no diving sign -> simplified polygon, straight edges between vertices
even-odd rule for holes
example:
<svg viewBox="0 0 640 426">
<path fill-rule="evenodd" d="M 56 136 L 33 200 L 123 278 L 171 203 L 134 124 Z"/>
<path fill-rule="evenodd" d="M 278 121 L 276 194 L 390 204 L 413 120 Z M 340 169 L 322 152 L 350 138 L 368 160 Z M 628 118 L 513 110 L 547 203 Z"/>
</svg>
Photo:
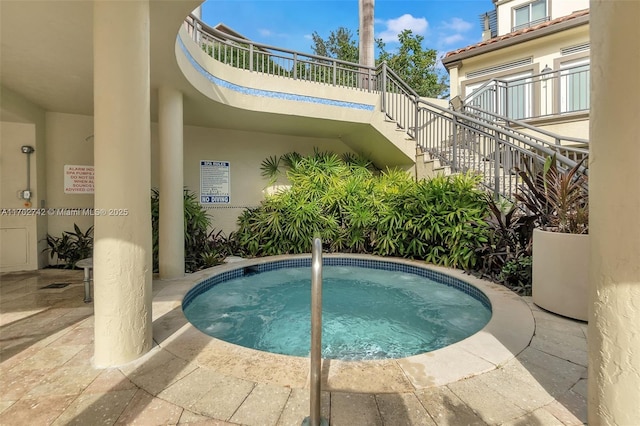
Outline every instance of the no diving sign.
<svg viewBox="0 0 640 426">
<path fill-rule="evenodd" d="M 200 204 L 230 204 L 230 162 L 224 161 L 212 161 L 200 160 Z"/>
</svg>

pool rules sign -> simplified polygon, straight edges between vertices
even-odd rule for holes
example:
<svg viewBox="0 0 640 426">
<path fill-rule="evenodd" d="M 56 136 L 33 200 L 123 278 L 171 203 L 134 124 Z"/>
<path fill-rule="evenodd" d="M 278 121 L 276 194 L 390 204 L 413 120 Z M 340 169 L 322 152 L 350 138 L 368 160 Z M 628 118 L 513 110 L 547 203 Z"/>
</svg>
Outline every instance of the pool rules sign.
<svg viewBox="0 0 640 426">
<path fill-rule="evenodd" d="M 200 204 L 230 204 L 230 162 L 222 161 L 210 161 L 200 160 Z"/>
</svg>

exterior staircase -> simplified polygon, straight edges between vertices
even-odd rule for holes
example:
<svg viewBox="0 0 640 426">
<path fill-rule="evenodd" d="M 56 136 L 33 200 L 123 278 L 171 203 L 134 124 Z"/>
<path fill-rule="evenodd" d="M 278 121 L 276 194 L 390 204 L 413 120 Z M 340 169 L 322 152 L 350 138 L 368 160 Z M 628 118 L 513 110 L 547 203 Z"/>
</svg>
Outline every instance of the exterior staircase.
<svg viewBox="0 0 640 426">
<path fill-rule="evenodd" d="M 514 168 L 523 169 L 554 155 L 560 169 L 570 169 L 588 154 L 588 141 L 561 136 L 491 112 L 482 110 L 457 98 L 446 108 L 433 100 L 422 98 L 384 63 L 372 68 L 339 60 L 280 49 L 233 36 L 210 27 L 191 14 L 185 22 L 188 33 L 214 59 L 241 69 L 303 81 L 365 91 L 379 95 L 381 119 L 373 119 L 371 125 L 381 134 L 397 146 L 406 147 L 408 140 L 416 145 L 415 164 L 415 178 L 431 177 L 437 174 L 476 173 L 482 176 L 481 183 L 496 195 L 511 199 L 518 190 L 520 179 Z"/>
</svg>

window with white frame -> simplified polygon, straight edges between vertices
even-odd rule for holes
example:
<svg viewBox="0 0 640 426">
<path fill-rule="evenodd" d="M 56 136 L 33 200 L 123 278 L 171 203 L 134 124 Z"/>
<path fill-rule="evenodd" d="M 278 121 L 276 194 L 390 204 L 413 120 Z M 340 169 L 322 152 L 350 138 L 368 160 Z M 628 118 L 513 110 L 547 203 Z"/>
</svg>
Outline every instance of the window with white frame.
<svg viewBox="0 0 640 426">
<path fill-rule="evenodd" d="M 590 74 L 590 68 L 589 57 L 577 60 L 563 63 L 560 66 L 560 113 L 583 111 L 590 109 L 590 92 L 589 88 Z"/>
<path fill-rule="evenodd" d="M 513 9 L 513 31 L 529 27 L 548 20 L 549 18 L 547 14 L 547 0 L 538 0 Z"/>
</svg>

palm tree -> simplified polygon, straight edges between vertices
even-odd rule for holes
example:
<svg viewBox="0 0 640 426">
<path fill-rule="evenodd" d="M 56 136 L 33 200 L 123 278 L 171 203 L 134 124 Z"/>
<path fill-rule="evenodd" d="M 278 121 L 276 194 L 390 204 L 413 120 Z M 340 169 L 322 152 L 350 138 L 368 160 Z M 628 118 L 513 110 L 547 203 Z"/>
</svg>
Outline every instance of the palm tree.
<svg viewBox="0 0 640 426">
<path fill-rule="evenodd" d="M 374 50 L 374 6 L 375 0 L 359 0 L 359 65 L 374 67 L 375 65 Z M 363 87 L 368 88 L 368 79 L 363 76 Z"/>
</svg>

